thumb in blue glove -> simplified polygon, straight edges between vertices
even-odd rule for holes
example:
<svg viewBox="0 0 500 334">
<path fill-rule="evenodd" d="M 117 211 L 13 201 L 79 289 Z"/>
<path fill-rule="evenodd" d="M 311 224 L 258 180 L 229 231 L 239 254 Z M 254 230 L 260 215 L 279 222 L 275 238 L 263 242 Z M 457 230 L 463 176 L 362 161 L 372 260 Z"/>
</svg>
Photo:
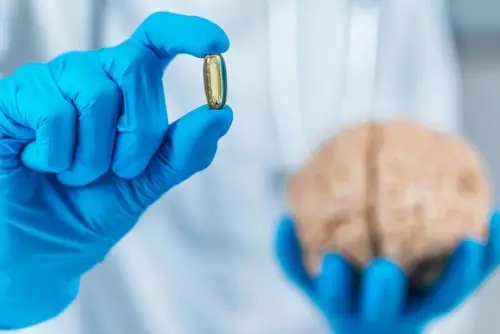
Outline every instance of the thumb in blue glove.
<svg viewBox="0 0 500 334">
<path fill-rule="evenodd" d="M 226 134 L 232 122 L 231 108 L 215 111 L 203 106 L 187 114 L 172 124 L 168 123 L 162 81 L 163 72 L 170 61 L 180 53 L 202 58 L 205 54 L 225 52 L 229 46 L 227 36 L 217 25 L 202 18 L 168 13 L 156 13 L 145 20 L 130 39 L 115 47 L 91 52 L 74 52 L 63 55 L 46 64 L 32 64 L 24 66 L 0 82 L 0 208 L 3 217 L 0 223 L 0 329 L 14 329 L 30 326 L 54 317 L 65 309 L 76 296 L 81 275 L 103 259 L 109 251 L 136 223 L 143 212 L 169 189 L 208 166 L 213 161 L 219 139 Z"/>
<path fill-rule="evenodd" d="M 207 106 L 203 106 L 189 113 L 170 125 L 163 144 L 145 171 L 140 175 L 131 181 L 133 191 L 141 204 L 138 209 L 142 212 L 144 208 L 155 201 L 164 193 L 172 187 L 198 172 L 204 169 L 210 165 L 215 156 L 219 139 L 227 133 L 232 122 L 233 114 L 229 106 L 217 111 L 209 110 Z M 145 198 L 140 198 L 141 194 Z"/>
</svg>

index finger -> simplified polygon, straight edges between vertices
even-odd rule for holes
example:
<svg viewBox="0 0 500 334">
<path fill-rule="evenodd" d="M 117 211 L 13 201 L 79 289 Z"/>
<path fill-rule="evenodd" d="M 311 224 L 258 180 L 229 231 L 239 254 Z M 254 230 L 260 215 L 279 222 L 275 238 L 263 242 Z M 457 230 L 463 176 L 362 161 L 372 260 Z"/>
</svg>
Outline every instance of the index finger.
<svg viewBox="0 0 500 334">
<path fill-rule="evenodd" d="M 158 56 L 162 58 L 168 58 L 173 57 L 178 54 L 188 54 L 196 57 L 201 58 L 208 54 L 213 54 L 222 53 L 227 51 L 230 43 L 228 37 L 221 27 L 213 22 L 201 17 L 178 14 L 167 12 L 156 12 L 145 19 L 131 36 L 130 41 L 139 43 L 150 49 Z"/>
</svg>

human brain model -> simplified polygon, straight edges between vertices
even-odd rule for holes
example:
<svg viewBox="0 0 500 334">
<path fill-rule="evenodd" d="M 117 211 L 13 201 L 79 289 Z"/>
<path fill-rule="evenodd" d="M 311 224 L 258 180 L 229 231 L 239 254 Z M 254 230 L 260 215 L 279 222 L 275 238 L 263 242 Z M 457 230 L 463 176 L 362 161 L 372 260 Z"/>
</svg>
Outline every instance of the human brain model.
<svg viewBox="0 0 500 334">
<path fill-rule="evenodd" d="M 439 275 L 446 259 L 464 238 L 473 238 L 483 242 L 487 238 L 491 191 L 486 169 L 479 155 L 474 148 L 461 139 L 437 132 L 409 120 L 398 119 L 384 122 L 369 122 L 344 130 L 323 145 L 306 165 L 290 179 L 288 191 L 290 209 L 295 221 L 297 233 L 303 249 L 304 262 L 312 275 L 318 274 L 323 254 L 334 251 L 340 252 L 358 269 L 362 269 L 375 258 L 382 257 L 391 259 L 398 263 L 409 277 L 412 284 L 425 285 L 432 283 Z"/>
</svg>

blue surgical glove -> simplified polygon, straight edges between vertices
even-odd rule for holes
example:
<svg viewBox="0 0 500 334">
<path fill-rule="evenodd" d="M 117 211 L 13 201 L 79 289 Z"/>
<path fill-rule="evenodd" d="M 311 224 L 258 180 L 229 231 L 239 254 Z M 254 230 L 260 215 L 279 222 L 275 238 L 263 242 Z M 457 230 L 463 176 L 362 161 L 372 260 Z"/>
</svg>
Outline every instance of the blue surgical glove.
<svg viewBox="0 0 500 334">
<path fill-rule="evenodd" d="M 218 25 L 201 18 L 161 12 L 153 14 L 143 22 L 130 39 L 115 47 L 89 52 L 74 52 L 63 55 L 45 64 L 28 64 L 0 82 L 0 329 L 15 329 L 33 325 L 54 317 L 64 310 L 76 296 L 81 275 L 103 260 L 109 251 L 136 223 L 144 211 L 169 189 L 208 166 L 214 157 L 219 140 L 228 130 L 232 122 L 232 112 L 229 107 L 215 111 L 202 106 L 169 125 L 167 117 L 162 79 L 165 68 L 176 55 L 186 54 L 201 58 L 206 54 L 225 52 L 229 46 L 228 38 Z"/>
<path fill-rule="evenodd" d="M 409 288 L 408 280 L 398 265 L 386 259 L 376 259 L 360 274 L 356 273 L 349 263 L 339 254 L 329 254 L 323 257 L 322 270 L 318 277 L 310 277 L 303 264 L 301 248 L 291 220 L 285 217 L 281 222 L 277 231 L 276 249 L 279 262 L 287 278 L 304 293 L 308 296 L 326 318 L 335 334 L 420 334 L 430 322 L 454 310 L 487 279 L 500 262 L 500 214 L 495 213 L 491 220 L 489 241 L 486 245 L 470 240 L 463 241 L 450 258 L 441 276 L 435 284 L 424 291 L 414 291 Z"/>
</svg>

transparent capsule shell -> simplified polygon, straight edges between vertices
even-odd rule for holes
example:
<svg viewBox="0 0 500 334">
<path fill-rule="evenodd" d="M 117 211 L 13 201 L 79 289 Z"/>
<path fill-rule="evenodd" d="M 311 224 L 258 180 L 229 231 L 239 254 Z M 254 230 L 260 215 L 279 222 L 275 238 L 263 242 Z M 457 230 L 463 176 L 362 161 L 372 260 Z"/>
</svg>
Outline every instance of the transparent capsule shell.
<svg viewBox="0 0 500 334">
<path fill-rule="evenodd" d="M 204 56 L 203 67 L 204 89 L 208 106 L 212 109 L 222 109 L 226 103 L 227 95 L 227 77 L 225 59 L 219 54 L 212 54 Z"/>
</svg>

